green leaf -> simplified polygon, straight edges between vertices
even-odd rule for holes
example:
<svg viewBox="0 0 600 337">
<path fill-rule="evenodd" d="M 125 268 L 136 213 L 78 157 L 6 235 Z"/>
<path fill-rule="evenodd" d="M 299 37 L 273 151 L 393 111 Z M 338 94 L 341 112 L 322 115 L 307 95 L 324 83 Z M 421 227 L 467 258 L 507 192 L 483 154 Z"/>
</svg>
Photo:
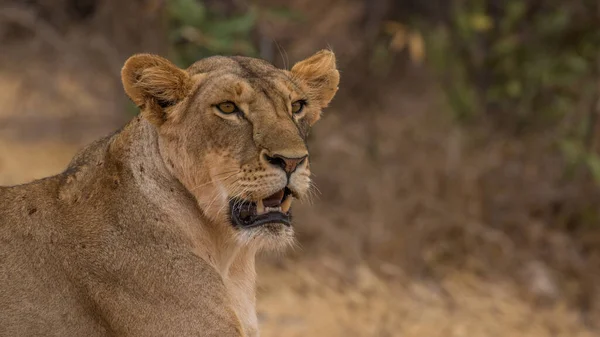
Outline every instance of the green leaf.
<svg viewBox="0 0 600 337">
<path fill-rule="evenodd" d="M 522 86 L 520 82 L 516 79 L 513 79 L 507 83 L 506 90 L 507 93 L 509 97 L 515 98 L 521 96 L 522 92 Z"/>
<path fill-rule="evenodd" d="M 290 21 L 301 22 L 306 20 L 306 17 L 302 13 L 283 7 L 275 7 L 262 10 L 263 14 L 268 18 L 277 21 Z"/>
<path fill-rule="evenodd" d="M 563 140 L 559 145 L 562 153 L 570 164 L 574 164 L 580 161 L 583 155 L 584 150 L 581 143 L 571 140 Z"/>
<path fill-rule="evenodd" d="M 167 2 L 168 5 L 167 10 L 170 17 L 171 18 L 180 22 L 185 25 L 189 25 L 198 27 L 205 21 L 206 15 L 206 11 L 204 7 L 201 2 L 194 0 L 172 0 Z"/>
<path fill-rule="evenodd" d="M 589 153 L 586 157 L 586 162 L 590 171 L 595 181 L 600 184 L 600 158 L 597 154 Z"/>
<path fill-rule="evenodd" d="M 492 47 L 492 51 L 494 55 L 499 54 L 498 56 L 505 55 L 515 52 L 519 45 L 519 41 L 518 36 L 514 35 L 510 35 L 497 40 L 493 43 Z"/>
<path fill-rule="evenodd" d="M 246 35 L 250 33 L 254 27 L 256 23 L 257 19 L 257 12 L 255 8 L 251 8 L 248 12 L 242 15 L 225 20 L 212 22 L 207 28 L 211 35 L 217 38 L 222 38 L 234 35 Z"/>
<path fill-rule="evenodd" d="M 475 91 L 468 83 L 456 81 L 448 90 L 448 95 L 449 103 L 455 113 L 455 117 L 460 121 L 465 121 L 474 117 L 477 110 L 476 108 L 477 100 Z"/>
<path fill-rule="evenodd" d="M 563 33 L 567 29 L 569 24 L 571 20 L 570 13 L 564 10 L 556 10 L 550 12 L 539 14 L 534 23 L 535 30 L 537 34 L 541 36 L 546 35 L 551 35 Z"/>
<path fill-rule="evenodd" d="M 523 18 L 526 12 L 527 8 L 524 0 L 515 0 L 517 1 L 512 1 L 508 2 L 506 10 L 506 15 L 510 20 L 517 21 Z"/>
<path fill-rule="evenodd" d="M 466 41 L 470 41 L 473 37 L 474 33 L 470 22 L 470 15 L 463 10 L 457 10 L 454 17 L 454 21 L 457 33 L 462 39 Z"/>
<path fill-rule="evenodd" d="M 578 74 L 582 74 L 587 72 L 589 69 L 590 64 L 587 63 L 589 62 L 580 56 L 574 53 L 571 54 L 567 56 L 565 61 L 568 68 L 572 71 Z"/>
<path fill-rule="evenodd" d="M 493 29 L 493 23 L 494 25 L 492 18 L 484 13 L 475 13 L 470 16 L 470 24 L 474 31 L 479 32 L 484 32 L 489 31 L 492 27 Z"/>
</svg>

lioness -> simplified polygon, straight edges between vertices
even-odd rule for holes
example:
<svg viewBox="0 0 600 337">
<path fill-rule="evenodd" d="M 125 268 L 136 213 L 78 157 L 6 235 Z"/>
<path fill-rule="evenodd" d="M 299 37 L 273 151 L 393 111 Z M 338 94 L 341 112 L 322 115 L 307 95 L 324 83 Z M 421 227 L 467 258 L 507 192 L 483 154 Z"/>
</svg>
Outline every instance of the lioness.
<svg viewBox="0 0 600 337">
<path fill-rule="evenodd" d="M 0 188 L 0 336 L 258 336 L 255 302 L 255 253 L 262 248 L 283 248 L 293 240 L 290 209 L 293 199 L 304 198 L 310 185 L 307 134 L 337 91 L 339 80 L 334 54 L 329 51 L 321 51 L 295 65 L 290 71 L 278 69 L 262 60 L 245 57 L 212 57 L 200 60 L 184 71 L 162 57 L 146 54 L 136 55 L 127 60 L 122 70 L 122 81 L 126 93 L 140 109 L 140 114 L 119 131 L 90 145 L 79 153 L 63 173 L 24 185 Z"/>
</svg>

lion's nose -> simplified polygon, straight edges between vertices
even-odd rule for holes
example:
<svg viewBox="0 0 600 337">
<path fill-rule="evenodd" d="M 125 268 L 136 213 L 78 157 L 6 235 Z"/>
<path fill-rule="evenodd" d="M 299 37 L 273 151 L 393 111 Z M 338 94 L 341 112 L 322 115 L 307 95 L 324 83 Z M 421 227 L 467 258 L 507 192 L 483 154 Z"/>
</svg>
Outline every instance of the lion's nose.
<svg viewBox="0 0 600 337">
<path fill-rule="evenodd" d="M 265 154 L 264 155 L 267 162 L 274 166 L 279 167 L 285 171 L 288 176 L 292 174 L 296 169 L 300 165 L 305 161 L 308 155 L 303 156 L 298 158 L 290 158 L 276 154 L 272 156 Z"/>
</svg>

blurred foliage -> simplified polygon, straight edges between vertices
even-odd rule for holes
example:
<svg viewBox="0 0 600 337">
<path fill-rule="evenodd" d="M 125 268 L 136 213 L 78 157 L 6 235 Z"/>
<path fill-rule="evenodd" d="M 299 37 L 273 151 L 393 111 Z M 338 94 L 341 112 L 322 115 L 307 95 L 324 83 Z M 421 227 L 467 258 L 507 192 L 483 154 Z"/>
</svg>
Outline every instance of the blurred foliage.
<svg viewBox="0 0 600 337">
<path fill-rule="evenodd" d="M 369 69 L 373 74 L 384 77 L 389 74 L 394 62 L 394 55 L 401 52 L 406 51 L 411 61 L 416 64 L 420 64 L 424 62 L 425 56 L 425 42 L 423 36 L 419 31 L 411 29 L 402 23 L 395 21 L 387 21 L 383 23 L 383 32 L 385 33 L 383 37 L 378 37 L 374 42 L 369 59 Z"/>
<path fill-rule="evenodd" d="M 257 57 L 259 52 L 256 46 L 256 29 L 259 22 L 285 20 L 297 21 L 304 19 L 301 15 L 284 7 L 268 7 L 255 5 L 243 6 L 236 6 L 235 12 L 223 13 L 213 10 L 201 0 L 172 0 L 167 3 L 167 8 L 169 24 L 169 39 L 172 57 L 179 66 L 185 67 L 202 58 L 214 55 L 240 55 Z"/>
<path fill-rule="evenodd" d="M 421 33 L 410 29 L 401 23 L 393 21 L 384 22 L 384 31 L 392 37 L 389 43 L 389 48 L 393 51 L 397 52 L 406 49 L 412 62 L 419 64 L 422 63 L 425 57 L 425 49 L 423 37 Z"/>
<path fill-rule="evenodd" d="M 587 165 L 596 179 L 600 182 L 600 159 L 591 149 L 591 144 L 600 135 L 595 135 L 597 113 L 592 106 L 597 98 L 600 80 L 600 53 L 599 4 L 592 0 L 561 1 L 557 0 L 509 0 L 505 1 L 483 0 L 454 0 L 446 3 L 447 9 L 443 15 L 423 15 L 412 22 L 425 36 L 428 62 L 439 76 L 456 119 L 461 122 L 488 120 L 494 128 L 518 135 L 533 131 L 557 132 L 561 148 L 570 162 Z"/>
<path fill-rule="evenodd" d="M 600 53 L 600 31 L 598 27 L 598 14 L 590 0 L 566 2 L 562 1 L 544 1 L 512 0 L 503 2 L 475 0 L 453 1 L 450 14 L 445 22 L 428 31 L 429 56 L 431 63 L 445 79 L 449 97 L 458 118 L 463 119 L 477 117 L 482 111 L 496 118 L 501 124 L 519 132 L 531 127 L 551 125 L 559 121 L 573 110 L 583 97 L 589 97 L 596 88 L 593 84 L 598 78 L 597 64 Z"/>
<path fill-rule="evenodd" d="M 202 1 L 192 0 L 171 0 L 167 5 L 169 24 L 169 41 L 172 48 L 171 55 L 179 66 L 185 67 L 201 58 L 217 54 L 240 54 L 254 56 L 258 53 L 252 43 L 251 34 L 257 22 L 257 11 L 255 7 L 249 7 L 247 11 L 239 14 L 225 16 L 209 10 Z"/>
<path fill-rule="evenodd" d="M 568 2 L 557 0 L 455 0 L 438 3 L 438 12 L 434 15 L 413 12 L 405 25 L 396 21 L 384 21 L 381 27 L 388 38 L 372 44 L 368 66 L 374 73 L 387 74 L 393 65 L 394 53 L 405 51 L 413 63 L 420 64 L 426 61 L 438 74 L 455 117 L 461 123 L 488 120 L 493 127 L 519 135 L 531 131 L 559 132 L 559 144 L 567 160 L 574 166 L 584 164 L 591 170 L 594 177 L 600 182 L 600 159 L 591 149 L 597 122 L 589 104 L 581 104 L 594 99 L 600 82 L 600 30 L 598 26 L 598 4 L 593 0 L 575 0 Z M 257 27 L 263 20 L 301 20 L 302 16 L 284 7 L 272 8 L 256 5 L 238 6 L 228 13 L 214 11 L 201 0 L 172 0 L 167 3 L 171 57 L 183 68 L 199 59 L 216 54 L 259 56 Z"/>
</svg>

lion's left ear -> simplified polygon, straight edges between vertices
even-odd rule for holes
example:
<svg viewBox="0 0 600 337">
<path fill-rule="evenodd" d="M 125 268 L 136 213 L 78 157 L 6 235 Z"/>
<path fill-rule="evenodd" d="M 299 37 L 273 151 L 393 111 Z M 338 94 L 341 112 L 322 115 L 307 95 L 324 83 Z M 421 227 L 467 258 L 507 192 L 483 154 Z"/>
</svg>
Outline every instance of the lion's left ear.
<svg viewBox="0 0 600 337">
<path fill-rule="evenodd" d="M 334 53 L 329 50 L 321 50 L 312 56 L 304 60 L 297 63 L 292 67 L 291 72 L 295 77 L 304 81 L 309 86 L 311 99 L 316 101 L 320 104 L 321 108 L 325 108 L 333 98 L 338 89 L 340 75 L 336 67 L 336 59 Z"/>
<path fill-rule="evenodd" d="M 121 74 L 123 85 L 126 93 L 131 99 L 142 111 L 142 115 L 154 124 L 159 125 L 163 123 L 167 117 L 164 110 L 168 107 L 173 105 L 184 99 L 190 92 L 192 88 L 192 81 L 189 75 L 185 70 L 181 69 L 166 59 L 156 55 L 146 54 L 138 54 L 129 58 L 122 69 Z"/>
</svg>

